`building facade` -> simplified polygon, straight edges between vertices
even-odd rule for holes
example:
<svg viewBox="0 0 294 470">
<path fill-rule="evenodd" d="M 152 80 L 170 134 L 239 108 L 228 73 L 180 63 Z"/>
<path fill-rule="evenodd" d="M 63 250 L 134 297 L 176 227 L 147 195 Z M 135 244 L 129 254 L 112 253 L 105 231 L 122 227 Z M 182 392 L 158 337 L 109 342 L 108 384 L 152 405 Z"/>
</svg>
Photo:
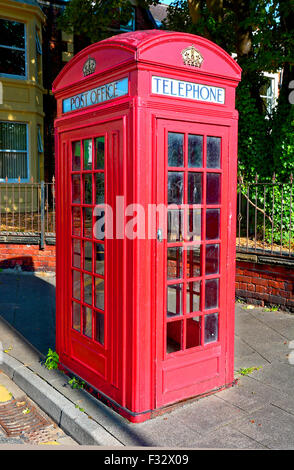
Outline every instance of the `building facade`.
<svg viewBox="0 0 294 470">
<path fill-rule="evenodd" d="M 2 92 L 2 99 L 0 105 L 0 182 L 12 183 L 18 181 L 22 182 L 37 181 L 44 179 L 44 149 L 43 142 L 44 122 L 43 101 L 42 44 L 42 29 L 45 17 L 37 2 L 33 0 L 2 0 L 0 6 L 0 77 Z"/>
</svg>

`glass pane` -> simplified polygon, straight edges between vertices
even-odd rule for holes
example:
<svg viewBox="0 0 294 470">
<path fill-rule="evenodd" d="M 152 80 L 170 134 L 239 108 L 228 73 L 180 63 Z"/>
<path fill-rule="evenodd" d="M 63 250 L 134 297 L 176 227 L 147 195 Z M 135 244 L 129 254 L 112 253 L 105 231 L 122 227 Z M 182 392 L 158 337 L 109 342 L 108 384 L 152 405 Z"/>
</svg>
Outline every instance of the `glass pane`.
<svg viewBox="0 0 294 470">
<path fill-rule="evenodd" d="M 25 124 L 9 122 L 0 122 L 0 150 L 16 150 L 21 151 L 19 150 L 27 151 L 27 125 Z"/>
<path fill-rule="evenodd" d="M 189 172 L 188 175 L 188 204 L 201 204 L 202 202 L 202 174 L 200 173 L 193 173 Z"/>
<path fill-rule="evenodd" d="M 183 173 L 179 172 L 168 172 L 168 204 L 182 204 L 183 202 Z"/>
<path fill-rule="evenodd" d="M 205 315 L 205 325 L 204 338 L 204 342 L 205 344 L 218 341 L 218 315 L 216 312 L 215 314 Z"/>
<path fill-rule="evenodd" d="M 200 256 L 201 252 L 201 248 L 200 244 L 195 246 L 187 247 L 187 276 L 188 278 L 197 277 L 201 275 L 201 258 Z"/>
<path fill-rule="evenodd" d="M 72 244 L 73 249 L 72 258 L 73 267 L 81 268 L 81 244 L 80 240 L 76 239 L 73 239 Z"/>
<path fill-rule="evenodd" d="M 206 248 L 205 269 L 205 274 L 207 275 L 214 274 L 218 274 L 219 272 L 219 246 L 218 244 L 214 244 L 212 245 L 207 245 Z"/>
<path fill-rule="evenodd" d="M 199 281 L 194 281 L 196 282 L 191 282 L 187 284 L 187 288 L 186 307 L 186 313 L 190 313 L 199 311 L 200 309 L 200 294 L 201 282 Z"/>
<path fill-rule="evenodd" d="M 13 151 L 9 152 L 0 152 L 0 178 L 6 179 L 5 177 L 18 179 L 19 178 L 28 178 L 28 154 L 19 152 L 17 153 Z"/>
<path fill-rule="evenodd" d="M 81 144 L 78 140 L 78 142 L 73 142 L 72 147 L 72 170 L 75 171 L 79 171 L 81 167 Z"/>
<path fill-rule="evenodd" d="M 95 332 L 95 338 L 93 338 L 101 344 L 104 345 L 104 315 L 99 312 L 94 312 L 96 313 Z"/>
<path fill-rule="evenodd" d="M 105 138 L 103 137 L 99 137 L 95 139 L 95 169 L 104 169 L 105 151 Z"/>
<path fill-rule="evenodd" d="M 91 338 L 92 338 L 92 309 L 88 307 L 83 307 L 83 334 Z"/>
<path fill-rule="evenodd" d="M 72 328 L 80 332 L 81 330 L 81 323 L 80 308 L 80 304 L 76 303 L 77 302 L 72 302 Z"/>
<path fill-rule="evenodd" d="M 212 173 L 208 173 L 207 176 L 207 204 L 220 204 L 221 200 L 220 201 L 221 191 L 221 176 L 220 174 Z"/>
<path fill-rule="evenodd" d="M 104 310 L 104 279 L 98 278 L 96 276 L 95 281 L 95 306 L 101 310 Z"/>
<path fill-rule="evenodd" d="M 92 238 L 92 209 L 90 208 L 83 208 L 83 214 L 84 228 L 83 232 L 85 237 L 90 238 Z"/>
<path fill-rule="evenodd" d="M 24 23 L 17 22 L 4 19 L 0 19 L 0 32 L 1 44 L 7 46 L 21 48 L 25 48 L 24 33 L 25 35 Z"/>
<path fill-rule="evenodd" d="M 95 271 L 97 274 L 104 275 L 104 245 L 100 244 L 95 244 L 96 254 L 96 266 Z"/>
<path fill-rule="evenodd" d="M 0 47 L 0 53 L 1 57 L 0 66 L 0 73 L 25 77 L 26 73 L 25 66 L 25 52 L 23 51 L 9 49 Z"/>
<path fill-rule="evenodd" d="M 201 209 L 189 209 L 188 212 L 188 219 L 187 236 L 187 240 L 190 241 L 200 241 L 201 239 L 201 228 L 202 230 L 201 223 L 202 213 Z"/>
<path fill-rule="evenodd" d="M 202 167 L 203 165 L 203 136 L 199 135 L 189 135 L 188 138 L 188 166 L 191 167 Z"/>
<path fill-rule="evenodd" d="M 81 233 L 81 212 L 79 207 L 73 207 L 72 210 L 72 234 L 75 235 L 79 236 Z"/>
<path fill-rule="evenodd" d="M 217 308 L 218 307 L 219 287 L 219 279 L 210 279 L 205 281 L 205 309 Z"/>
<path fill-rule="evenodd" d="M 92 168 L 92 139 L 87 139 L 83 141 L 84 159 L 84 170 L 91 170 Z"/>
<path fill-rule="evenodd" d="M 176 284 L 172 285 L 168 285 L 167 288 L 167 318 L 172 317 L 180 315 L 182 315 L 183 311 L 182 305 L 182 301 L 183 285 L 181 284 Z"/>
<path fill-rule="evenodd" d="M 96 206 L 94 221 L 95 219 L 94 226 L 94 236 L 95 238 L 100 240 L 104 240 L 105 236 L 105 211 L 100 208 L 96 209 L 98 208 Z"/>
<path fill-rule="evenodd" d="M 192 348 L 201 345 L 201 318 L 198 316 L 192 318 L 188 318 L 186 322 L 186 349 Z"/>
<path fill-rule="evenodd" d="M 80 279 L 81 279 L 79 271 L 73 271 L 72 274 L 73 283 L 72 286 L 73 297 L 78 300 L 80 300 L 81 296 L 80 295 Z"/>
<path fill-rule="evenodd" d="M 175 352 L 181 350 L 182 340 L 182 321 L 175 321 L 173 322 L 167 323 L 167 354 Z"/>
<path fill-rule="evenodd" d="M 221 144 L 221 138 L 219 137 L 214 137 L 208 136 L 207 139 L 207 168 L 220 168 Z"/>
<path fill-rule="evenodd" d="M 181 278 L 183 274 L 182 271 L 182 251 L 183 251 L 181 247 L 168 247 L 167 250 L 167 279 L 174 279 Z"/>
<path fill-rule="evenodd" d="M 81 201 L 81 191 L 80 180 L 80 176 L 78 175 L 73 175 L 72 178 L 72 202 L 75 203 L 80 203 Z"/>
<path fill-rule="evenodd" d="M 173 167 L 178 167 L 183 166 L 184 163 L 183 158 L 183 150 L 184 138 L 184 134 L 175 133 L 169 132 L 168 135 L 168 166 Z"/>
<path fill-rule="evenodd" d="M 104 174 L 102 173 L 96 173 L 95 177 L 96 179 L 96 202 L 97 204 L 101 204 L 104 203 Z"/>
<path fill-rule="evenodd" d="M 92 272 L 92 243 L 88 242 L 85 242 L 84 245 L 84 269 L 87 271 Z"/>
<path fill-rule="evenodd" d="M 183 212 L 184 211 L 175 209 L 176 210 L 168 210 L 168 232 L 167 236 L 168 242 L 173 242 L 182 241 L 183 237 Z"/>
<path fill-rule="evenodd" d="M 92 176 L 91 174 L 87 174 L 83 176 L 84 184 L 84 203 L 87 204 L 92 204 Z"/>
<path fill-rule="evenodd" d="M 92 276 L 90 275 L 85 274 L 83 275 L 84 285 L 84 302 L 90 305 L 92 305 Z"/>
<path fill-rule="evenodd" d="M 206 214 L 206 239 L 208 240 L 217 239 L 219 238 L 220 230 L 220 210 L 218 209 L 207 209 Z"/>
</svg>

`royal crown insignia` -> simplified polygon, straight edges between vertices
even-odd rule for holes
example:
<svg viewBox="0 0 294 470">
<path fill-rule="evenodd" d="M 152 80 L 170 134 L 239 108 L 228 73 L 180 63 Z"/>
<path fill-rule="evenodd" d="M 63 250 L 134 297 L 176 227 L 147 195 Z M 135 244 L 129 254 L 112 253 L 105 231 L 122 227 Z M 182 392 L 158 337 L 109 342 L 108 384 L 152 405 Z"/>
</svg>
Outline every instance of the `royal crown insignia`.
<svg viewBox="0 0 294 470">
<path fill-rule="evenodd" d="M 94 58 L 88 57 L 88 58 L 83 67 L 83 75 L 86 76 L 87 76 L 94 73 L 96 68 L 96 62 Z"/>
<path fill-rule="evenodd" d="M 185 65 L 188 65 L 196 67 L 201 67 L 202 64 L 204 59 L 203 58 L 199 51 L 193 46 L 195 45 L 191 45 L 183 50 L 182 53 L 183 60 Z"/>
</svg>

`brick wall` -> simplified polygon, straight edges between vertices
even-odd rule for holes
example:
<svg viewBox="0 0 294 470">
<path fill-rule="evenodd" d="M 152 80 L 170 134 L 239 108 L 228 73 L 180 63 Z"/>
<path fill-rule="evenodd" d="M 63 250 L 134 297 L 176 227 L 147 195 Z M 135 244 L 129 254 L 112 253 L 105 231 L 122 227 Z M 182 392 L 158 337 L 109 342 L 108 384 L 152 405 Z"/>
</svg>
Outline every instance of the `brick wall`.
<svg viewBox="0 0 294 470">
<path fill-rule="evenodd" d="M 46 244 L 43 250 L 40 249 L 38 244 L 34 245 L 15 244 L 4 243 L 6 244 L 0 244 L 0 269 L 20 269 L 23 271 L 32 271 L 30 272 L 38 271 L 55 272 L 55 246 Z"/>
<path fill-rule="evenodd" d="M 294 259 L 252 254 L 237 253 L 236 274 L 236 297 L 250 303 L 262 306 L 278 306 L 282 309 L 287 311 L 294 312 Z M 32 244 L 25 244 L 9 243 L 0 243 L 0 269 L 20 269 L 24 271 L 40 271 L 55 272 L 55 244 L 46 244 L 43 250 L 40 249 L 38 243 Z"/>
<path fill-rule="evenodd" d="M 253 304 L 263 306 L 267 305 L 272 306 L 279 306 L 281 309 L 294 312 L 294 259 L 281 258 L 273 256 L 243 254 L 237 253 L 236 278 L 236 297 Z"/>
</svg>

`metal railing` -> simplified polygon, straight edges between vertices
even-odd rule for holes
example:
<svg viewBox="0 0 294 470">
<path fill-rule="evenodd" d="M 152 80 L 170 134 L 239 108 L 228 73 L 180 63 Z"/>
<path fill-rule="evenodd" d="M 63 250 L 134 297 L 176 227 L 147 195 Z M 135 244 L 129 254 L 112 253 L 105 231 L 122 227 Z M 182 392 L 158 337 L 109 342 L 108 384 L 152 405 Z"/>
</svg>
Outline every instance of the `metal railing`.
<svg viewBox="0 0 294 470">
<path fill-rule="evenodd" d="M 51 182 L 34 182 L 33 178 L 28 182 L 22 182 L 19 177 L 17 183 L 10 183 L 7 178 L 4 183 L 0 183 L 0 231 L 1 235 L 17 235 L 22 236 L 35 235 L 39 235 L 41 247 L 44 244 L 45 236 L 55 236 L 55 178 L 53 177 Z"/>
<path fill-rule="evenodd" d="M 293 175 L 291 174 L 288 181 L 284 182 L 278 181 L 274 173 L 271 180 L 260 182 L 257 174 L 254 182 L 245 182 L 241 175 L 238 180 L 237 209 L 237 249 L 242 251 L 253 252 L 262 252 L 275 255 L 291 257 L 294 253 L 294 243 L 293 184 Z"/>
<path fill-rule="evenodd" d="M 264 253 L 289 257 L 294 255 L 294 219 L 293 208 L 294 204 L 293 183 L 293 175 L 291 174 L 288 182 L 279 182 L 274 174 L 271 180 L 260 182 L 257 174 L 254 182 L 245 182 L 240 175 L 238 181 L 237 208 L 237 236 L 236 243 L 238 251 Z M 30 182 L 22 183 L 20 178 L 17 183 L 9 183 L 7 179 L 4 183 L 0 183 L 0 236 L 11 235 L 23 236 L 28 235 L 38 235 L 40 239 L 40 246 L 44 245 L 45 237 L 55 237 L 55 178 L 53 177 L 51 182 L 34 182 L 32 178 Z"/>
</svg>

